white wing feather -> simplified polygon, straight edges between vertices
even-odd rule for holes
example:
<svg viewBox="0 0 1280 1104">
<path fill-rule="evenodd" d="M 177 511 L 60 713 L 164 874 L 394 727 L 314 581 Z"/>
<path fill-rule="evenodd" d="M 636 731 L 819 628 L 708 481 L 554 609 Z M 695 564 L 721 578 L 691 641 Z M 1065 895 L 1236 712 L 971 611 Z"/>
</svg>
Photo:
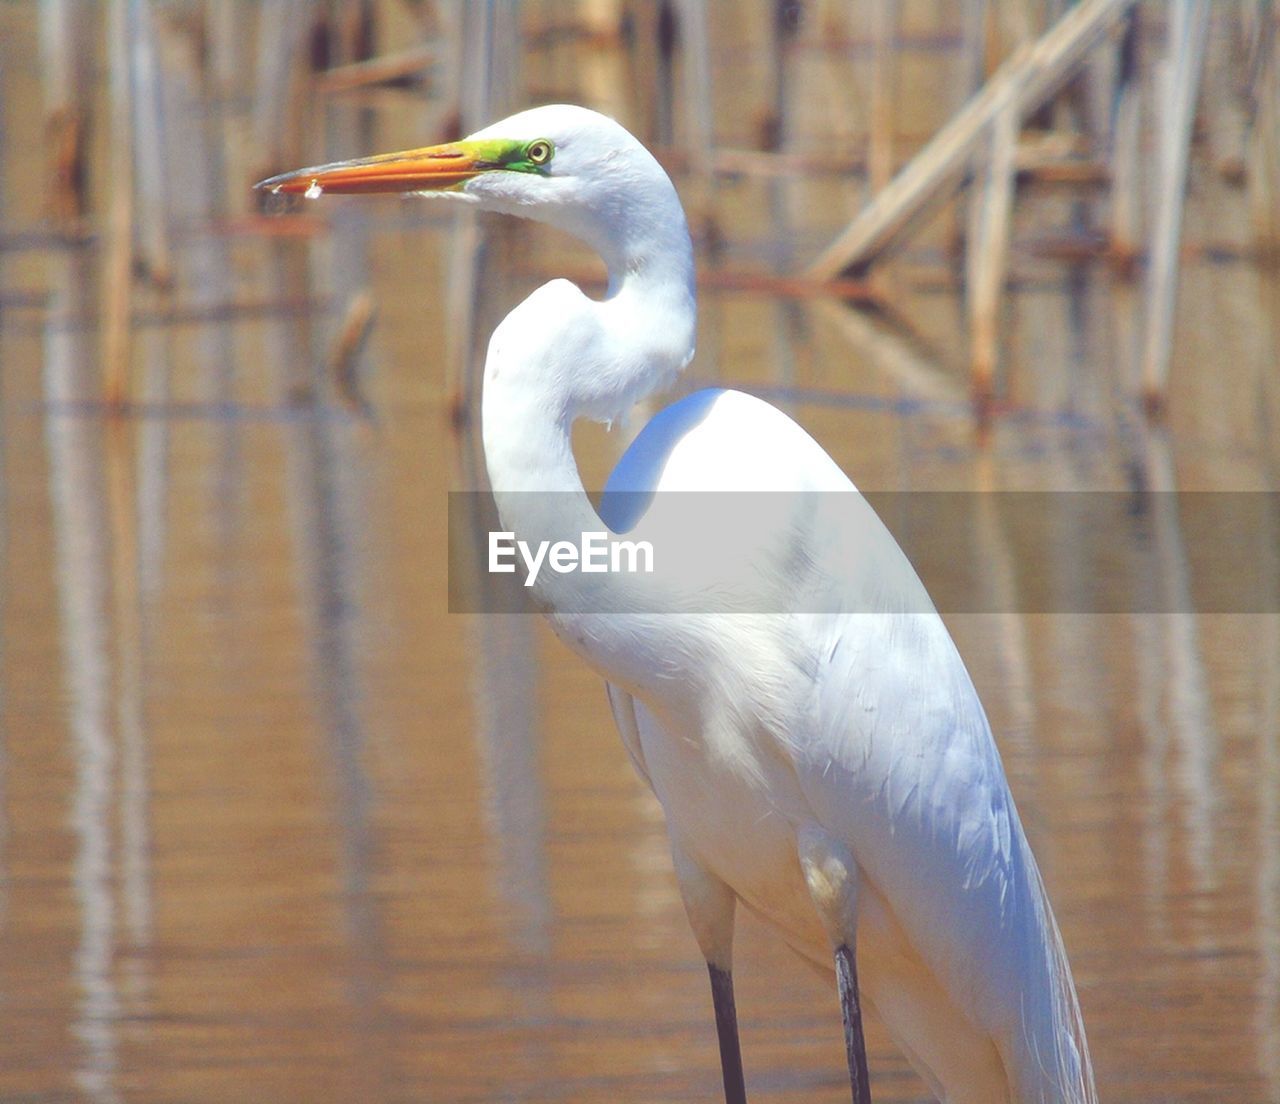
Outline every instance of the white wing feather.
<svg viewBox="0 0 1280 1104">
<path fill-rule="evenodd" d="M 1004 1093 L 1010 1100 L 1088 1104 L 1096 1099 L 1083 1028 L 1065 953 L 1041 879 L 1022 829 L 983 709 L 949 634 L 895 541 L 845 475 L 800 427 L 767 403 L 733 391 L 706 391 L 681 401 L 652 419 L 612 475 L 605 496 L 617 491 L 794 491 L 797 506 L 787 532 L 760 532 L 761 547 L 749 550 L 771 595 L 784 585 L 793 611 L 769 618 L 772 657 L 784 656 L 789 675 L 804 673 L 804 694 L 783 706 L 761 700 L 758 713 L 792 767 L 805 809 L 781 809 L 791 819 L 810 816 L 849 845 L 864 873 L 892 912 L 938 991 L 933 1008 L 883 1016 L 904 1050 L 948 1099 L 981 1099 L 991 1086 L 947 1084 L 945 1016 L 960 1013 L 996 1046 L 1007 1075 Z M 633 761 L 649 780 L 634 703 L 611 686 L 610 699 Z M 686 839 L 716 830 L 680 806 L 679 794 L 654 787 L 674 828 Z M 745 675 L 738 683 L 749 697 L 752 679 Z M 758 656 L 743 659 L 744 670 L 762 663 Z M 797 565 L 794 548 L 805 548 L 805 562 Z M 658 724 L 642 710 L 644 729 Z"/>
</svg>

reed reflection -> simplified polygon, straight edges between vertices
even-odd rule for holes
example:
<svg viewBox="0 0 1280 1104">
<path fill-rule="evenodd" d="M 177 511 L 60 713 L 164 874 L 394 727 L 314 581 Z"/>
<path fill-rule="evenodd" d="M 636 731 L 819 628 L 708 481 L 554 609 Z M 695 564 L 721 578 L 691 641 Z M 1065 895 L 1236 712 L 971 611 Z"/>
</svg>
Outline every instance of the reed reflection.
<svg viewBox="0 0 1280 1104">
<path fill-rule="evenodd" d="M 117 1021 L 120 1005 L 113 965 L 117 925 L 113 886 L 113 816 L 116 760 L 110 612 L 112 552 L 103 461 L 107 451 L 100 422 L 76 414 L 85 394 L 93 361 L 87 332 L 74 324 L 92 298 L 89 258 L 76 253 L 52 259 L 61 277 L 49 308 L 44 347 L 45 432 L 55 533 L 55 560 L 70 729 L 75 743 L 76 775 L 70 818 L 78 840 L 72 878 L 80 913 L 80 934 L 73 967 L 80 994 L 73 1031 L 82 1048 L 75 1060 L 75 1078 L 82 1092 L 96 1104 L 113 1104 L 120 1099 L 115 1082 L 118 1065 Z"/>
<path fill-rule="evenodd" d="M 294 382 L 288 396 L 296 411 L 283 425 L 289 530 L 309 658 L 308 673 L 323 761 L 331 786 L 330 800 L 345 954 L 343 983 L 355 1038 L 351 1075 L 359 1096 L 383 1097 L 396 1076 L 391 1050 L 385 1044 L 385 997 L 389 967 L 383 916 L 373 882 L 378 870 L 379 847 L 374 823 L 379 795 L 368 771 L 369 740 L 362 669 L 365 646 L 364 587 L 367 574 L 362 536 L 376 527 L 367 510 L 370 499 L 364 435 L 357 420 L 332 406 L 328 385 L 313 358 L 317 345 L 308 317 L 270 319 L 263 330 L 267 348 L 285 352 L 286 378 Z M 275 262 L 288 295 L 308 301 L 317 278 L 308 257 L 295 250 L 276 249 Z M 344 279 L 360 284 L 367 280 L 367 224 L 354 219 L 342 231 Z"/>
<path fill-rule="evenodd" d="M 1206 895 L 1217 889 L 1217 856 L 1215 852 L 1216 782 L 1219 737 L 1208 697 L 1198 622 L 1193 610 L 1190 573 L 1176 512 L 1161 511 L 1153 533 L 1159 583 L 1176 611 L 1157 618 L 1136 616 L 1143 726 L 1159 748 L 1168 732 L 1173 741 L 1171 758 L 1152 767 L 1152 772 L 1172 779 L 1180 794 L 1179 808 L 1160 819 L 1161 831 L 1168 832 L 1179 819 L 1184 820 L 1185 856 L 1192 875 L 1193 891 Z M 1177 490 L 1177 479 L 1167 436 L 1156 428 L 1144 433 L 1139 461 L 1145 484 L 1155 491 Z"/>
<path fill-rule="evenodd" d="M 535 622 L 528 616 L 487 613 L 468 620 L 468 632 L 473 644 L 473 697 L 476 725 L 474 736 L 484 772 L 485 808 L 496 852 L 493 865 L 494 889 L 510 910 L 509 936 L 515 949 L 536 960 L 549 954 L 554 919 L 546 852 L 546 801 L 540 752 L 541 730 L 538 705 L 540 677 Z M 466 356 L 482 356 L 488 326 L 500 319 L 513 288 L 499 276 L 503 269 L 492 262 L 494 248 L 509 256 L 510 241 L 499 236 L 484 253 L 487 292 L 479 296 L 471 313 L 478 323 Z M 488 481 L 481 464 L 478 432 L 465 432 L 455 453 L 456 479 L 462 486 L 482 486 Z M 486 546 L 479 529 L 484 520 L 478 516 L 468 519 L 472 531 L 452 536 L 451 540 L 470 540 L 468 547 L 476 550 Z M 477 574 L 458 583 L 465 587 L 482 587 L 478 564 L 471 564 Z M 514 575 L 501 583 L 517 586 Z M 478 496 L 466 496 L 471 504 L 479 501 Z M 527 993 L 520 1000 L 536 999 Z"/>
<path fill-rule="evenodd" d="M 1270 733 L 1264 730 L 1257 739 L 1256 771 L 1257 787 L 1257 860 L 1253 885 L 1257 949 L 1261 965 L 1256 984 L 1253 1015 L 1258 1069 L 1263 1073 L 1271 1096 L 1280 1098 L 1280 789 L 1275 780 L 1280 777 L 1280 616 L 1272 615 L 1250 620 L 1249 629 L 1256 629 L 1260 652 L 1258 703 L 1262 717 L 1273 719 Z"/>
</svg>

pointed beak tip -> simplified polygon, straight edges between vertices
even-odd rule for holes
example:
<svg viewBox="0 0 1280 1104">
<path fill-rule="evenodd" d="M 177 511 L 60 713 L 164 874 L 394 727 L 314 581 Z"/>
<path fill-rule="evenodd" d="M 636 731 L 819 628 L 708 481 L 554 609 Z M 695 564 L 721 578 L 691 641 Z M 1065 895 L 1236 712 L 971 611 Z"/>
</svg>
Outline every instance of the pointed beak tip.
<svg viewBox="0 0 1280 1104">
<path fill-rule="evenodd" d="M 296 174 L 284 173 L 263 179 L 252 185 L 252 190 L 257 193 L 264 193 L 275 195 L 284 193 L 289 194 L 298 189 L 289 187 L 292 177 Z"/>
</svg>

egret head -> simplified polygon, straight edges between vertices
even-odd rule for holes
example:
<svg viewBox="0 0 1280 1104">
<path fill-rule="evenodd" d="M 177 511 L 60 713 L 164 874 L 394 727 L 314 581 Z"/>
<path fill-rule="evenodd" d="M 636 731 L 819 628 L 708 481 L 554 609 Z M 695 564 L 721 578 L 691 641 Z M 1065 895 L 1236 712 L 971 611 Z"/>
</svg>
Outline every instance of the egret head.
<svg viewBox="0 0 1280 1104">
<path fill-rule="evenodd" d="M 300 169 L 262 181 L 256 187 L 274 194 L 340 194 L 395 193 L 445 196 L 492 210 L 545 222 L 581 237 L 597 248 L 609 263 L 627 239 L 649 233 L 655 224 L 671 223 L 673 209 L 683 230 L 683 215 L 671 181 L 649 152 L 617 122 L 596 112 L 572 105 L 551 105 L 520 112 L 453 143 Z"/>
</svg>

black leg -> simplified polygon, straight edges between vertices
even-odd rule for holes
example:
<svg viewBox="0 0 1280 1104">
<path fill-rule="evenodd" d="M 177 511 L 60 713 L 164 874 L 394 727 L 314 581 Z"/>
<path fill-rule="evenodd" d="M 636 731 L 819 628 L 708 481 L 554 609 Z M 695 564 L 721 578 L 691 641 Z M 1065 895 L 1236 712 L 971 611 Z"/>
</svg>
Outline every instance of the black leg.
<svg viewBox="0 0 1280 1104">
<path fill-rule="evenodd" d="M 848 1064 L 851 1083 L 853 1104 L 871 1104 L 869 1078 L 858 991 L 855 957 L 853 952 L 846 944 L 836 948 L 835 961 L 843 1020 Z"/>
<path fill-rule="evenodd" d="M 746 1097 L 731 973 L 708 963 L 719 1044 L 726 1104 L 746 1104 Z"/>
</svg>

